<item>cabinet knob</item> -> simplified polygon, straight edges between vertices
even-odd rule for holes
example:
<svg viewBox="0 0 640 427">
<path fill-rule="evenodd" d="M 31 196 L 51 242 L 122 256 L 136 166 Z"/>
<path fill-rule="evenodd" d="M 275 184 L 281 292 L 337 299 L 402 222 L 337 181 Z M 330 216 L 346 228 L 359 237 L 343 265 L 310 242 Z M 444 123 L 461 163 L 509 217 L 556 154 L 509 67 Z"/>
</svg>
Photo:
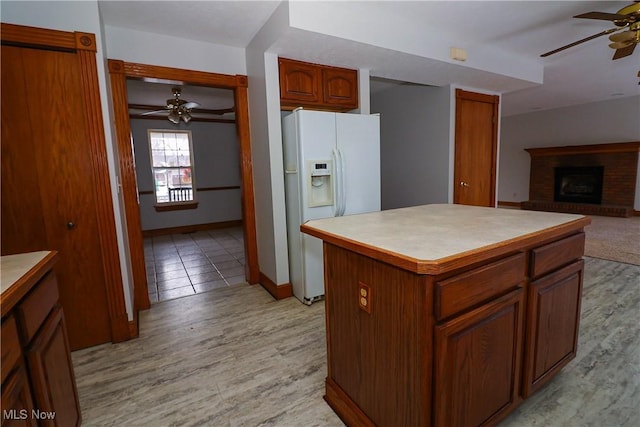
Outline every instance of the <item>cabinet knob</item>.
<svg viewBox="0 0 640 427">
<path fill-rule="evenodd" d="M 70 220 L 67 224 L 67 228 L 70 230 L 74 228 L 75 227 L 75 223 L 71 221 Z"/>
<path fill-rule="evenodd" d="M 458 184 L 462 187 L 469 187 L 469 184 L 463 181 L 462 181 Z"/>
</svg>

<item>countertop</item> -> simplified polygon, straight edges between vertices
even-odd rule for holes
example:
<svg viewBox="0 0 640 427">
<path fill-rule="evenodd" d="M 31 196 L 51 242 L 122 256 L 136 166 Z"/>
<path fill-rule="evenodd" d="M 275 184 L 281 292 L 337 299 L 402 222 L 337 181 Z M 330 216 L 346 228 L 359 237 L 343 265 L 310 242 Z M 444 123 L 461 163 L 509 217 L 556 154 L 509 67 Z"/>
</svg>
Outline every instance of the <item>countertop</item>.
<svg viewBox="0 0 640 427">
<path fill-rule="evenodd" d="M 382 260 L 419 273 L 440 273 L 453 268 L 466 258 L 470 261 L 479 261 L 484 258 L 515 250 L 520 246 L 530 245 L 577 231 L 590 223 L 590 218 L 582 215 L 481 207 L 447 204 L 433 204 L 355 215 L 309 221 L 301 226 L 301 231 L 342 247 Z"/>
<path fill-rule="evenodd" d="M 2 307 L 2 315 L 9 311 L 18 300 L 28 292 L 31 288 L 53 265 L 57 257 L 57 251 L 39 251 L 28 253 L 4 256 L 0 257 L 0 304 Z"/>
</svg>

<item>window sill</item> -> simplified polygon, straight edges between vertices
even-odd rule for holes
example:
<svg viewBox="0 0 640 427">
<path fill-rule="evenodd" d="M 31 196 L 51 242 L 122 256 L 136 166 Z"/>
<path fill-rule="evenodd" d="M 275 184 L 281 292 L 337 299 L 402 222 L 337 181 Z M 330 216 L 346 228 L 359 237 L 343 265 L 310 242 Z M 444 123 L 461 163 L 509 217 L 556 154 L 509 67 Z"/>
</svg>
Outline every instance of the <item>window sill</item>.
<svg viewBox="0 0 640 427">
<path fill-rule="evenodd" d="M 174 211 L 179 210 L 184 210 L 195 209 L 199 206 L 197 201 L 193 201 L 191 202 L 169 203 L 158 204 L 154 205 L 155 210 L 158 212 Z"/>
</svg>

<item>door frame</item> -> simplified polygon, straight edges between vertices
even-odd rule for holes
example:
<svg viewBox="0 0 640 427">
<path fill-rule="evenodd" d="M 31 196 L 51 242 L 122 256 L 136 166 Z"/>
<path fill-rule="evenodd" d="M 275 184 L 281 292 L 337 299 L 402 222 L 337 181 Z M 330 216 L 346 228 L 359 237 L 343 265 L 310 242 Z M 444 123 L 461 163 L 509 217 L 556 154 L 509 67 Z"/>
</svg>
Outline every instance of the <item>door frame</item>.
<svg viewBox="0 0 640 427">
<path fill-rule="evenodd" d="M 144 248 L 140 216 L 133 147 L 129 115 L 126 79 L 158 79 L 197 85 L 234 90 L 236 126 L 240 147 L 241 191 L 244 239 L 246 261 L 245 266 L 245 277 L 251 285 L 259 282 L 259 266 L 258 262 L 253 179 L 248 107 L 248 80 L 246 75 L 228 75 L 142 64 L 126 62 L 109 58 L 108 64 L 114 113 L 119 163 L 126 221 L 126 230 L 128 238 L 134 285 L 134 316 L 137 320 L 137 311 L 150 308 L 144 254 Z"/>
</svg>

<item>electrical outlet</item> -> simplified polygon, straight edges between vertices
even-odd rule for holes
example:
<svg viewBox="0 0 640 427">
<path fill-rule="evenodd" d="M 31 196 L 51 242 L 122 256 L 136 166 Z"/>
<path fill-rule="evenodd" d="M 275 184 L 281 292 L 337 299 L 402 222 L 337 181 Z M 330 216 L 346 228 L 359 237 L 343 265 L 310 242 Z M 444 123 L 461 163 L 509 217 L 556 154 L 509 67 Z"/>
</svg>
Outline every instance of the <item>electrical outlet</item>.
<svg viewBox="0 0 640 427">
<path fill-rule="evenodd" d="M 371 314 L 371 305 L 372 299 L 371 290 L 369 286 L 361 282 L 358 282 L 358 299 L 360 308 L 369 314 Z"/>
</svg>

